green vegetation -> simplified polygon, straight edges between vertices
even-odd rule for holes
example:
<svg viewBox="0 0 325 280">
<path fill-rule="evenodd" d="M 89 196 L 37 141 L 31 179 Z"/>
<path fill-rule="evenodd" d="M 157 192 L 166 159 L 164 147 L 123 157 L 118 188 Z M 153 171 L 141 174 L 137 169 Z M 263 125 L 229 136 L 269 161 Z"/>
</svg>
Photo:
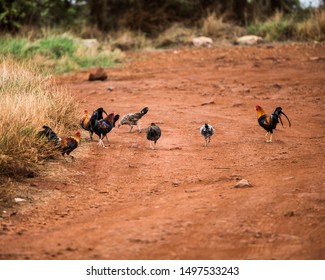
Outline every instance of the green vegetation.
<svg viewBox="0 0 325 280">
<path fill-rule="evenodd" d="M 271 18 L 263 22 L 259 22 L 252 24 L 247 27 L 247 32 L 250 34 L 258 35 L 263 37 L 267 40 L 272 41 L 283 41 L 287 40 L 306 41 L 325 41 L 325 10 L 315 10 L 317 11 L 312 11 L 303 17 L 300 17 L 296 14 L 288 15 L 278 12 Z"/>
<path fill-rule="evenodd" d="M 0 38 L 0 56 L 11 57 L 17 60 L 24 60 L 37 62 L 40 68 L 50 73 L 62 73 L 87 67 L 99 66 L 106 67 L 110 67 L 123 58 L 123 54 L 118 50 L 112 51 L 108 48 L 99 45 L 88 47 L 84 45 L 82 40 L 70 35 L 64 34 L 62 35 L 52 35 L 36 40 L 30 40 L 26 38 L 19 37 L 15 37 L 7 35 Z"/>
</svg>

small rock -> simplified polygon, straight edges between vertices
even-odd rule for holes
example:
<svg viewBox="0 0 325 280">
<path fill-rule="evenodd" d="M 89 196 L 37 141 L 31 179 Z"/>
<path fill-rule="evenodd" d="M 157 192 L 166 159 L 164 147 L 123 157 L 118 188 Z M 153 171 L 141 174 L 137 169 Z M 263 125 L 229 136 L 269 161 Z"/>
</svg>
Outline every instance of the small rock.
<svg viewBox="0 0 325 280">
<path fill-rule="evenodd" d="M 237 38 L 237 39 L 234 44 L 241 45 L 255 45 L 261 43 L 263 43 L 263 38 L 258 36 L 252 35 L 248 35 Z"/>
<path fill-rule="evenodd" d="M 175 187 L 179 186 L 181 183 L 180 181 L 176 180 L 172 182 L 172 185 Z"/>
<path fill-rule="evenodd" d="M 27 199 L 19 198 L 14 198 L 14 201 L 17 203 L 21 202 L 25 202 L 26 200 Z"/>
<path fill-rule="evenodd" d="M 111 86 L 110 86 L 106 89 L 109 91 L 113 91 L 114 88 Z"/>
<path fill-rule="evenodd" d="M 283 87 L 281 85 L 276 83 L 277 84 L 273 84 L 272 87 L 277 89 L 281 89 Z"/>
<path fill-rule="evenodd" d="M 96 47 L 96 49 L 99 45 L 99 43 L 97 39 L 83 39 L 82 42 L 83 46 L 87 48 L 91 48 Z"/>
<path fill-rule="evenodd" d="M 103 68 L 102 67 L 98 67 L 95 71 L 96 72 L 90 73 L 88 80 L 91 81 L 99 80 L 103 81 L 107 79 L 108 77 Z"/>
<path fill-rule="evenodd" d="M 295 215 L 294 211 L 288 211 L 287 214 L 286 212 L 284 216 L 287 217 L 291 217 L 295 216 Z"/>
<path fill-rule="evenodd" d="M 203 36 L 199 36 L 201 37 L 196 37 L 192 39 L 192 42 L 195 47 L 211 47 L 213 43 L 213 40 L 211 38 Z"/>
<path fill-rule="evenodd" d="M 235 188 L 249 188 L 254 186 L 248 181 L 249 180 L 244 179 L 240 180 L 234 187 Z"/>
</svg>

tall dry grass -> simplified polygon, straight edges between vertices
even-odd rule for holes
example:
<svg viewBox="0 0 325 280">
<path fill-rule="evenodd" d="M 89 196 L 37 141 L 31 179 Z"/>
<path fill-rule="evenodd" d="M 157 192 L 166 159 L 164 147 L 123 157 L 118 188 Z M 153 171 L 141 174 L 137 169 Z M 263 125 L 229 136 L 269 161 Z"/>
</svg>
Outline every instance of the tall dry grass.
<svg viewBox="0 0 325 280">
<path fill-rule="evenodd" d="M 296 24 L 295 35 L 297 39 L 302 41 L 307 40 L 325 41 L 325 9 L 319 9 L 314 11 L 313 11 L 310 17 L 305 20 Z"/>
<path fill-rule="evenodd" d="M 209 13 L 206 17 L 202 19 L 201 27 L 200 30 L 203 35 L 212 37 L 213 38 L 217 40 L 227 40 L 234 41 L 238 35 L 239 36 L 246 34 L 245 33 L 245 29 L 235 24 L 230 22 L 226 22 L 223 17 L 224 16 L 219 16 L 214 12 L 211 13 Z"/>
<path fill-rule="evenodd" d="M 0 62 L 0 134 L 0 178 L 7 177 L 34 176 L 39 170 L 40 163 L 52 153 L 51 149 L 43 142 L 38 140 L 36 136 L 41 127 L 46 124 L 53 128 L 59 135 L 75 129 L 78 122 L 78 118 L 77 105 L 70 95 L 67 89 L 60 87 L 52 80 L 50 76 L 44 77 L 32 64 L 20 63 L 11 59 L 2 59 Z"/>
</svg>

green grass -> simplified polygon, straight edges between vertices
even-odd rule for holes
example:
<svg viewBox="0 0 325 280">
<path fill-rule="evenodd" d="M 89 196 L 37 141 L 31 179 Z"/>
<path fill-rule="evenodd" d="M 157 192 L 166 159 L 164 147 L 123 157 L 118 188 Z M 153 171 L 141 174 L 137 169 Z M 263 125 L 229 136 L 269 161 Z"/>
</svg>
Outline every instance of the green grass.
<svg viewBox="0 0 325 280">
<path fill-rule="evenodd" d="M 263 37 L 267 40 L 272 41 L 284 41 L 288 40 L 301 41 L 325 41 L 325 10 L 316 10 L 302 16 L 298 16 L 298 14 L 284 15 L 282 13 L 278 12 L 271 18 L 263 22 L 256 22 L 247 26 L 247 31 L 248 34 L 258 35 Z"/>
<path fill-rule="evenodd" d="M 113 51 L 108 48 L 101 46 L 88 47 L 84 46 L 81 39 L 70 35 L 64 34 L 62 35 L 49 35 L 43 38 L 35 40 L 29 40 L 26 38 L 20 37 L 4 36 L 0 37 L 0 56 L 11 57 L 17 60 L 24 61 L 34 61 L 43 70 L 47 73 L 62 73 L 85 68 L 97 66 L 106 67 L 111 67 L 123 59 L 123 52 L 116 50 Z"/>
</svg>

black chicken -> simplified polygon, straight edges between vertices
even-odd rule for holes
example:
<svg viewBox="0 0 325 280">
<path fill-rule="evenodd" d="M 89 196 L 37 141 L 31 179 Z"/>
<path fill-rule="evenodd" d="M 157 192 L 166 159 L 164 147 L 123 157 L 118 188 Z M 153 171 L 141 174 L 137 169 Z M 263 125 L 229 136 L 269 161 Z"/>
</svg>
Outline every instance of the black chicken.
<svg viewBox="0 0 325 280">
<path fill-rule="evenodd" d="M 97 117 L 93 115 L 90 120 L 92 128 L 94 133 L 100 137 L 98 145 L 102 146 L 102 147 L 106 148 L 103 142 L 103 138 L 104 140 L 105 136 L 108 142 L 107 135 L 115 126 L 116 121 L 119 119 L 119 115 L 114 115 L 114 113 L 112 113 L 108 115 L 108 116 L 101 120 L 97 120 L 96 118 Z"/>
<path fill-rule="evenodd" d="M 151 123 L 151 125 L 150 126 L 146 128 L 146 134 L 147 138 L 150 142 L 150 148 L 151 148 L 155 149 L 156 143 L 160 137 L 161 135 L 161 130 L 155 123 Z M 154 146 L 152 146 L 152 141 L 154 142 Z"/>
<path fill-rule="evenodd" d="M 39 138 L 43 137 L 47 138 L 48 141 L 53 141 L 55 145 L 58 145 L 60 143 L 61 139 L 49 126 L 44 125 L 42 128 L 44 130 L 39 131 L 37 135 Z"/>
</svg>

